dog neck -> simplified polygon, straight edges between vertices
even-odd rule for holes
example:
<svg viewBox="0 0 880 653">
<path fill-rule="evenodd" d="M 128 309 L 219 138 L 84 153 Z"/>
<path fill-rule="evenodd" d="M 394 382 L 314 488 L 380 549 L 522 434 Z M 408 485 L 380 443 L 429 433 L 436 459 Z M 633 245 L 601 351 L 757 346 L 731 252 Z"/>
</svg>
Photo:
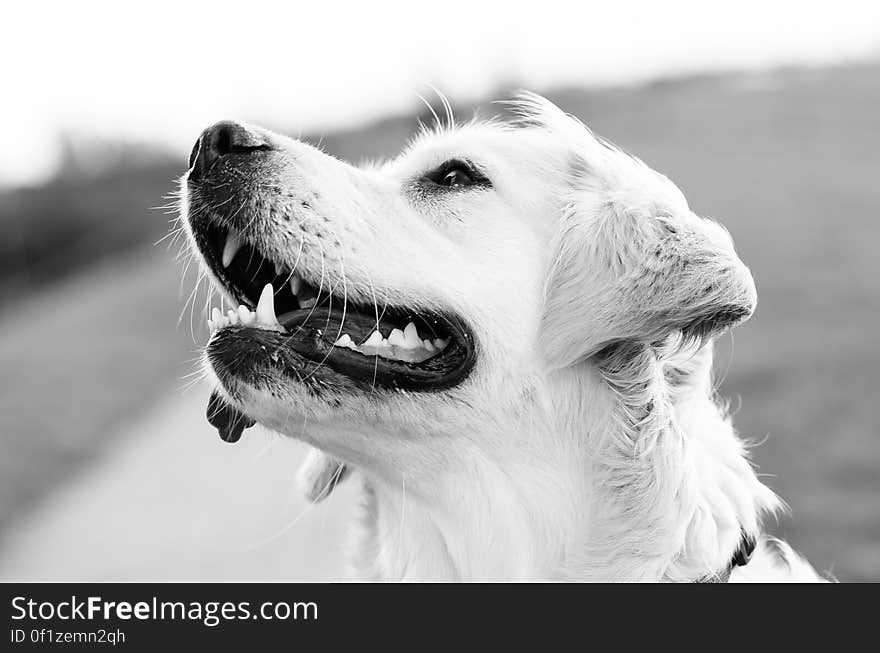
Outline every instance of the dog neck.
<svg viewBox="0 0 880 653">
<path fill-rule="evenodd" d="M 506 580 L 693 581 L 724 571 L 744 534 L 757 535 L 761 512 L 775 508 L 776 496 L 759 482 L 732 427 L 712 398 L 710 344 L 695 352 L 644 346 L 610 350 L 582 367 L 551 373 L 523 401 L 513 427 L 503 430 L 488 427 L 456 441 L 469 443 L 450 467 L 429 479 L 365 475 L 365 506 L 361 547 L 353 563 L 360 578 L 388 580 Z"/>
</svg>

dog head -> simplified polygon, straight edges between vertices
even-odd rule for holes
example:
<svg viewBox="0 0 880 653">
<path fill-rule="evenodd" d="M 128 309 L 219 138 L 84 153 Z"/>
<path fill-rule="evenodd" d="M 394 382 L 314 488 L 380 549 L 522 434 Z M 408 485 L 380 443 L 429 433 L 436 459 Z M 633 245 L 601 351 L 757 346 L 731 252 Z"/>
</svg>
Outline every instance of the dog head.
<svg viewBox="0 0 880 653">
<path fill-rule="evenodd" d="M 216 284 L 238 309 L 224 316 L 215 311 L 205 357 L 228 404 L 269 427 L 305 440 L 347 461 L 376 471 L 440 469 L 460 450 L 455 441 L 481 448 L 473 433 L 503 433 L 505 423 L 529 412 L 535 389 L 559 370 L 593 360 L 596 354 L 618 343 L 654 343 L 673 333 L 704 340 L 751 315 L 756 301 L 754 283 L 722 227 L 694 215 L 676 186 L 641 162 L 594 136 L 587 128 L 538 96 L 525 96 L 513 106 L 520 118 L 424 132 L 398 157 L 382 165 L 354 167 L 305 144 L 244 123 L 220 122 L 201 134 L 183 182 L 183 211 L 191 240 Z"/>
</svg>

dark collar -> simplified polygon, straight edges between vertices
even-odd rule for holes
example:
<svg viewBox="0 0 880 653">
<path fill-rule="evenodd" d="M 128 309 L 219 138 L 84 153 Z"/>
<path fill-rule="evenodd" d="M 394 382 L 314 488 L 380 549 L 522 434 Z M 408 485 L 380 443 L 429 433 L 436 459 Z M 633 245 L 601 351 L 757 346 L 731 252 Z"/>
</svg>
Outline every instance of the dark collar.
<svg viewBox="0 0 880 653">
<path fill-rule="evenodd" d="M 693 582 L 700 583 L 727 583 L 734 568 L 738 566 L 745 566 L 749 561 L 756 545 L 755 537 L 743 532 L 739 546 L 728 564 L 726 568 L 716 574 L 707 575 L 698 579 Z"/>
</svg>

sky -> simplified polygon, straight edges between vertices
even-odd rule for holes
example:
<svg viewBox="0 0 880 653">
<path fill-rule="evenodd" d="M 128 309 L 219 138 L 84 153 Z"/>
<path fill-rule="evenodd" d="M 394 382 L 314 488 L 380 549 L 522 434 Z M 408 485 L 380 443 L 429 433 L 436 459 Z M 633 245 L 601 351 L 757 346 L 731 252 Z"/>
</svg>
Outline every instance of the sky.
<svg viewBox="0 0 880 653">
<path fill-rule="evenodd" d="M 52 174 L 59 159 L 58 135 L 65 132 L 162 146 L 185 157 L 202 128 L 222 118 L 242 119 L 288 130 L 314 131 L 364 123 L 382 115 L 416 110 L 419 94 L 430 95 L 432 85 L 458 101 L 480 98 L 501 85 L 539 90 L 564 84 L 625 84 L 660 76 L 725 69 L 761 69 L 784 64 L 819 64 L 880 54 L 880 2 L 848 0 L 818 3 L 780 0 L 609 2 L 539 0 L 498 2 L 457 0 L 274 2 L 255 0 L 200 2 L 44 2 L 32 0 L 4 6 L 0 58 L 0 119 L 6 128 L 0 153 L 0 185 L 35 184 Z"/>
</svg>

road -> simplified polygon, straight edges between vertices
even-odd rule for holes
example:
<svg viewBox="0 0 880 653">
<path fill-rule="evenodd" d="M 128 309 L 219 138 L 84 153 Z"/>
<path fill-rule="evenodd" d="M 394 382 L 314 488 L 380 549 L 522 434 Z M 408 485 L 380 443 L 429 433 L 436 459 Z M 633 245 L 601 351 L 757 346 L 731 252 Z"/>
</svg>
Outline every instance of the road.
<svg viewBox="0 0 880 653">
<path fill-rule="evenodd" d="M 248 430 L 237 445 L 224 444 L 203 417 L 209 389 L 201 386 L 166 398 L 143 420 L 102 450 L 101 456 L 69 482 L 57 486 L 38 507 L 15 523 L 0 554 L 0 581 L 325 581 L 345 578 L 344 556 L 347 530 L 355 511 L 355 488 L 342 486 L 323 504 L 310 507 L 298 493 L 293 479 L 304 454 L 304 446 L 258 428 Z"/>
</svg>

